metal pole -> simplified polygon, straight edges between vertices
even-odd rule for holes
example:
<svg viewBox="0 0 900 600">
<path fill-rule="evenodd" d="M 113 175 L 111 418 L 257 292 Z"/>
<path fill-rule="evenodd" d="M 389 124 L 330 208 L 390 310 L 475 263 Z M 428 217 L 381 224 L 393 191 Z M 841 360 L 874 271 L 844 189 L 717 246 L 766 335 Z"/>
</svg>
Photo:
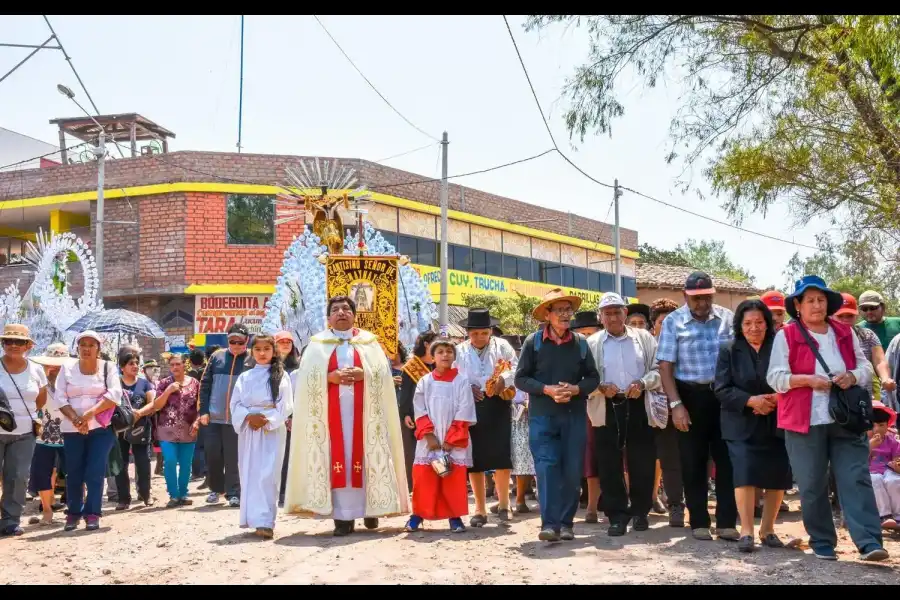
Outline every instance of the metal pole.
<svg viewBox="0 0 900 600">
<path fill-rule="evenodd" d="M 237 149 L 239 154 L 241 152 L 242 124 L 242 108 L 243 86 L 244 45 L 244 15 L 241 15 L 241 24 L 240 69 L 239 98 L 239 111 Z"/>
<path fill-rule="evenodd" d="M 99 153 L 97 157 L 98 163 L 97 211 L 95 260 L 97 265 L 98 281 L 99 284 L 97 294 L 99 300 L 102 306 L 103 301 L 104 279 L 104 188 L 106 151 L 104 130 L 101 128 L 98 138 L 98 147 Z"/>
<path fill-rule="evenodd" d="M 619 198 L 621 194 L 617 179 L 614 179 L 614 235 L 615 257 L 615 290 L 617 294 L 622 295 L 622 282 L 620 269 L 621 263 L 620 248 L 620 233 L 619 210 Z"/>
<path fill-rule="evenodd" d="M 448 195 L 449 191 L 448 184 L 448 135 L 445 130 L 442 137 L 442 177 L 440 194 L 441 216 L 440 255 L 440 267 L 441 271 L 440 290 L 439 321 L 442 334 L 446 334 L 448 330 Z"/>
</svg>

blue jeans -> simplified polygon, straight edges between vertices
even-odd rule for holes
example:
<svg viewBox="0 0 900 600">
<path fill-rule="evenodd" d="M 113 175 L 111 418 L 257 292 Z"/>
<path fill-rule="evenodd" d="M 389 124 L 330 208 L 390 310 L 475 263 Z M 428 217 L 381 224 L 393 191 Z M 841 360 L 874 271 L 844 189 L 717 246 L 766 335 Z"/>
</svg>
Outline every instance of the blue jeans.
<svg viewBox="0 0 900 600">
<path fill-rule="evenodd" d="M 192 463 L 195 447 L 195 441 L 190 443 L 159 441 L 163 458 L 163 469 L 168 493 L 171 499 L 178 500 L 186 498 L 188 493 L 188 486 L 191 475 Z"/>
<path fill-rule="evenodd" d="M 534 460 L 540 503 L 542 529 L 550 529 L 559 532 L 562 527 L 572 528 L 579 501 L 587 431 L 586 414 L 583 410 L 550 416 L 529 416 L 529 444 Z"/>
<path fill-rule="evenodd" d="M 90 516 L 101 517 L 102 507 L 103 487 L 110 452 L 116 442 L 116 437 L 111 428 L 100 428 L 89 431 L 87 435 L 76 433 L 63 433 L 66 470 L 66 491 L 69 517 Z M 87 496 L 85 500 L 84 490 L 87 486 Z"/>
<path fill-rule="evenodd" d="M 860 551 L 873 544 L 883 545 L 880 520 L 869 472 L 869 447 L 865 435 L 853 435 L 837 424 L 811 426 L 806 435 L 789 431 L 785 431 L 785 442 L 793 473 L 799 487 L 803 523 L 810 537 L 810 546 L 814 548 L 824 546 L 836 547 L 837 539 L 829 498 L 829 486 L 828 469 L 830 462 L 835 478 L 845 521 L 853 542 Z"/>
</svg>

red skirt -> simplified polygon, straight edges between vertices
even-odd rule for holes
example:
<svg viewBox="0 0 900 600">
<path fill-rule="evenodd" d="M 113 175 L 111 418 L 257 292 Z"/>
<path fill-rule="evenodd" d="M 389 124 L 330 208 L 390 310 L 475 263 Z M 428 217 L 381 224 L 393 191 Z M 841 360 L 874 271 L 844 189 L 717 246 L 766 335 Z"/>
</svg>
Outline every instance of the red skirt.
<svg viewBox="0 0 900 600">
<path fill-rule="evenodd" d="M 430 465 L 414 464 L 413 469 L 413 487 L 412 504 L 413 514 L 427 520 L 442 520 L 464 516 L 468 513 L 467 480 L 467 468 L 453 464 L 450 473 L 445 477 L 440 477 Z"/>
</svg>

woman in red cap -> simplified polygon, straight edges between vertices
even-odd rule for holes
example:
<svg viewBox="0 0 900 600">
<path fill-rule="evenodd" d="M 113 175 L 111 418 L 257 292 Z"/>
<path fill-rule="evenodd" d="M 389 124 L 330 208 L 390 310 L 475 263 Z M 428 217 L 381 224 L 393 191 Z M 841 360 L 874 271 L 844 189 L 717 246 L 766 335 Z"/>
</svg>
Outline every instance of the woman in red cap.
<svg viewBox="0 0 900 600">
<path fill-rule="evenodd" d="M 891 376 L 889 367 L 885 359 L 885 352 L 878 337 L 872 330 L 856 325 L 859 317 L 856 298 L 850 294 L 845 292 L 841 294 L 843 301 L 843 306 L 833 315 L 837 320 L 852 328 L 859 339 L 861 348 L 865 356 L 873 366 L 877 375 L 877 380 L 873 379 L 869 387 L 874 399 L 881 398 L 881 388 L 885 387 L 890 390 L 897 388 Z"/>
<path fill-rule="evenodd" d="M 785 297 L 783 293 L 777 290 L 770 290 L 763 294 L 760 299 L 769 309 L 772 315 L 776 332 L 784 327 L 786 318 Z"/>
</svg>

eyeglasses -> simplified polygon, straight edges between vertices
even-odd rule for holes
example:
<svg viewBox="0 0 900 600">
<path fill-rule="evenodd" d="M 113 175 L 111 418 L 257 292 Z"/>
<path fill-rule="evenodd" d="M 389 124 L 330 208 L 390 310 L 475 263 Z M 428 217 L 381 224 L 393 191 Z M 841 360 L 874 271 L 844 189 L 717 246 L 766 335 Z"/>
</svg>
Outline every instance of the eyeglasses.
<svg viewBox="0 0 900 600">
<path fill-rule="evenodd" d="M 570 314 L 574 314 L 575 310 L 571 307 L 565 307 L 553 308 L 551 311 L 552 313 L 560 315 Z"/>
<path fill-rule="evenodd" d="M 862 312 L 871 312 L 879 309 L 882 307 L 879 305 L 877 306 L 862 306 L 858 309 Z"/>
<path fill-rule="evenodd" d="M 2 339 L 3 345 L 18 346 L 24 346 L 28 343 L 26 340 L 14 339 Z"/>
<path fill-rule="evenodd" d="M 239 346 L 243 346 L 247 344 L 247 340 L 245 339 L 229 339 L 228 341 L 229 345 Z"/>
</svg>

